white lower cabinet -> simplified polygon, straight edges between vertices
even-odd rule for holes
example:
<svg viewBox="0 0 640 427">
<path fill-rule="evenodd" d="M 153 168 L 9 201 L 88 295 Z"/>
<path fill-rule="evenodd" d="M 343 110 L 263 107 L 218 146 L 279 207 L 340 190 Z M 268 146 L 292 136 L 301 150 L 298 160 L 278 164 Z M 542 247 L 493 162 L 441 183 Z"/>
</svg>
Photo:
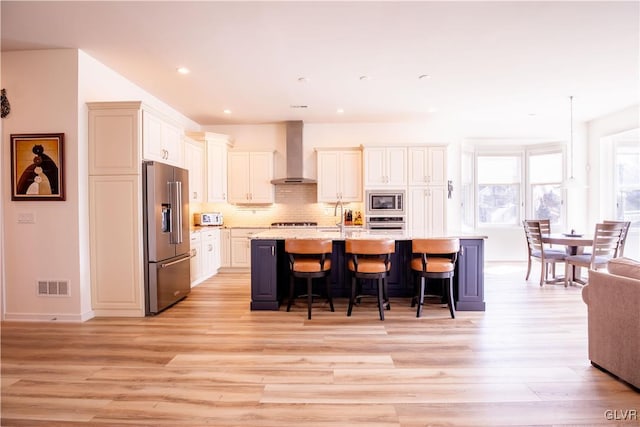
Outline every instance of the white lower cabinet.
<svg viewBox="0 0 640 427">
<path fill-rule="evenodd" d="M 221 242 L 220 259 L 221 263 L 220 268 L 227 268 L 231 267 L 231 230 L 226 228 L 221 230 Z"/>
<path fill-rule="evenodd" d="M 220 246 L 221 242 L 220 237 L 221 232 L 219 228 L 209 228 L 192 231 L 190 240 L 192 256 L 191 261 L 191 285 L 192 287 L 211 277 L 217 273 L 220 266 Z"/>
<path fill-rule="evenodd" d="M 203 277 L 208 278 L 216 274 L 218 269 L 220 266 L 220 228 L 213 228 L 211 229 L 206 229 L 201 231 L 203 259 Z"/>
<path fill-rule="evenodd" d="M 202 275 L 202 242 L 201 235 L 199 230 L 190 232 L 190 248 L 191 252 L 190 269 L 191 287 L 195 286 L 201 281 Z"/>
<path fill-rule="evenodd" d="M 251 242 L 249 237 L 253 234 L 266 230 L 267 229 L 247 228 L 232 228 L 231 231 L 230 246 L 231 258 L 230 263 L 231 263 L 230 267 L 235 268 L 251 268 Z"/>
</svg>

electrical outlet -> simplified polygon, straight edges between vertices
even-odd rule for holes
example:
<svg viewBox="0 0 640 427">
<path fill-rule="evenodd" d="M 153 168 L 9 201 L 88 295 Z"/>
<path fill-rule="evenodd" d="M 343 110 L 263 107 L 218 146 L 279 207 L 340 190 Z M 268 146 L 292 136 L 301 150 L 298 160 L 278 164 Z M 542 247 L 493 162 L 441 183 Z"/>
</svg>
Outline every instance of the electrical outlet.
<svg viewBox="0 0 640 427">
<path fill-rule="evenodd" d="M 20 224 L 34 224 L 35 222 L 35 213 L 33 212 L 19 212 L 17 216 L 17 222 Z"/>
</svg>

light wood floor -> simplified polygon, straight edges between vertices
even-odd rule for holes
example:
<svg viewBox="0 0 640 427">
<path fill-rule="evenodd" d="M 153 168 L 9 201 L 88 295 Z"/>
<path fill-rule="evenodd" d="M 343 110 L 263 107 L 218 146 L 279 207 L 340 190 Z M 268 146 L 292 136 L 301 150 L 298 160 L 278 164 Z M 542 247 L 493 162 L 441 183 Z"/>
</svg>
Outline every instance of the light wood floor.
<svg viewBox="0 0 640 427">
<path fill-rule="evenodd" d="M 356 307 L 351 318 L 346 317 L 346 300 L 337 300 L 335 314 L 320 303 L 314 307 L 312 321 L 307 320 L 304 300 L 288 312 L 249 311 L 249 276 L 245 274 L 220 274 L 194 289 L 186 300 L 155 317 L 140 319 L 100 318 L 80 324 L 3 322 L 2 327 L 2 426 L 163 426 L 341 426 L 514 425 L 577 425 L 584 426 L 625 424 L 607 419 L 606 410 L 640 410 L 640 393 L 591 366 L 587 358 L 586 309 L 578 287 L 538 286 L 535 276 L 528 282 L 523 281 L 525 264 L 486 265 L 486 312 L 459 312 L 453 321 L 445 305 L 429 304 L 419 320 L 405 299 L 392 300 L 392 308 L 381 323 L 372 301 Z M 625 425 L 640 425 L 638 419 Z"/>
</svg>

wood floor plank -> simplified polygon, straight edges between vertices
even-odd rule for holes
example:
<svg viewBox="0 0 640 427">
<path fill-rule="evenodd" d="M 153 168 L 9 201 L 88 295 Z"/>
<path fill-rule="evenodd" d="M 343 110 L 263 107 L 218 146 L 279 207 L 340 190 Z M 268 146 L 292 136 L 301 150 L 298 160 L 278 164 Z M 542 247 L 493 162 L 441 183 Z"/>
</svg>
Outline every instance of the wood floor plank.
<svg viewBox="0 0 640 427">
<path fill-rule="evenodd" d="M 306 318 L 306 307 L 301 302 L 291 311 L 249 311 L 250 277 L 247 273 L 222 273 L 196 287 L 185 300 L 156 316 L 144 318 L 98 318 L 82 323 L 38 322 L 2 322 L 0 425 L 37 427 L 200 426 L 309 426 L 338 427 L 351 426 L 412 427 L 432 425 L 461 426 L 555 426 L 640 425 L 638 419 L 606 420 L 606 410 L 636 410 L 640 417 L 640 393 L 591 365 L 587 356 L 586 306 L 577 287 L 543 286 L 523 280 L 526 264 L 486 265 L 485 290 L 487 312 L 460 312 L 451 320 L 447 307 L 434 301 L 425 305 L 423 317 L 418 319 L 407 298 L 394 300 L 382 323 L 373 304 L 358 305 L 350 318 L 346 316 L 347 299 L 336 298 L 334 314 L 318 303 L 311 320 Z"/>
</svg>

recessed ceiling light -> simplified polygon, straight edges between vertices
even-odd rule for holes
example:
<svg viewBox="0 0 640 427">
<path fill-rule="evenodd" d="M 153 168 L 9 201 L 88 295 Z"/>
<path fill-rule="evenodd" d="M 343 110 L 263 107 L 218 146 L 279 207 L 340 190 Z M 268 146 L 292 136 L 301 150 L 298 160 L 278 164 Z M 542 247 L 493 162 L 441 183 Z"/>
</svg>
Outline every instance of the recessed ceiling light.
<svg viewBox="0 0 640 427">
<path fill-rule="evenodd" d="M 438 109 L 434 107 L 429 107 L 431 108 L 428 108 L 427 112 L 430 113 L 434 113 L 438 111 Z"/>
<path fill-rule="evenodd" d="M 309 107 L 306 105 L 300 104 L 298 105 L 290 105 L 290 108 L 295 109 L 305 109 Z"/>
<path fill-rule="evenodd" d="M 223 112 L 225 114 L 230 114 L 233 112 L 229 109 L 224 109 Z"/>
<path fill-rule="evenodd" d="M 185 75 L 190 73 L 190 70 L 188 68 L 184 67 L 180 67 L 176 69 L 179 74 L 181 74 Z"/>
<path fill-rule="evenodd" d="M 342 108 L 338 108 L 336 112 L 339 114 L 340 114 L 344 113 L 344 109 Z"/>
<path fill-rule="evenodd" d="M 299 77 L 298 80 L 298 82 L 303 83 L 305 83 L 309 81 L 310 80 L 306 77 Z"/>
<path fill-rule="evenodd" d="M 431 76 L 427 74 L 423 74 L 418 77 L 418 78 L 422 80 L 425 79 L 430 79 L 431 77 Z"/>
<path fill-rule="evenodd" d="M 363 81 L 367 81 L 370 80 L 370 77 L 366 75 L 363 75 L 359 77 L 359 80 Z"/>
</svg>

